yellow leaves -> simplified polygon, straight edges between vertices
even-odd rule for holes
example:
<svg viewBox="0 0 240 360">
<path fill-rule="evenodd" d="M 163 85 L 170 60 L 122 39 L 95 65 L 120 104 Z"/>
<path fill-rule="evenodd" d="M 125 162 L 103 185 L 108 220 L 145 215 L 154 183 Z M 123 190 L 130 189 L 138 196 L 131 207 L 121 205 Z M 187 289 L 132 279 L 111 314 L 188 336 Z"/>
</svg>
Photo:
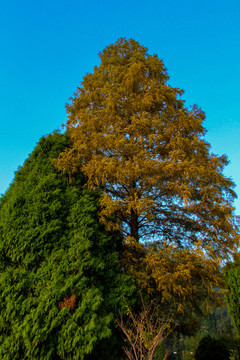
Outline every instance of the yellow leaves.
<svg viewBox="0 0 240 360">
<path fill-rule="evenodd" d="M 105 225 L 107 230 L 113 231 L 118 230 L 122 230 L 122 224 L 118 221 L 117 220 L 113 221 L 113 215 L 122 209 L 122 204 L 120 200 L 116 201 L 113 200 L 111 196 L 110 197 L 107 193 L 103 193 L 101 200 L 101 210 L 99 214 L 101 222 Z"/>
<path fill-rule="evenodd" d="M 146 70 L 146 69 L 143 63 L 138 61 L 136 61 L 131 63 L 124 75 L 125 75 L 123 79 L 123 84 L 125 85 L 128 92 L 136 92 L 140 91 L 139 85 L 141 84 L 141 79 L 143 79 L 144 81 Z"/>
<path fill-rule="evenodd" d="M 145 259 L 146 269 L 155 283 L 158 290 L 162 297 L 162 302 L 173 300 L 178 311 L 183 311 L 183 308 L 187 305 L 191 305 L 194 299 L 202 299 L 202 304 L 205 309 L 211 304 L 211 294 L 213 294 L 213 288 L 220 287 L 224 284 L 219 268 L 219 261 L 208 258 L 199 243 L 196 248 L 191 250 L 185 249 L 178 249 L 172 245 L 168 245 L 164 242 L 163 246 L 159 246 L 158 250 L 154 249 L 149 251 Z M 220 290 L 219 293 L 215 292 L 215 301 L 221 302 L 221 297 L 222 293 Z"/>
<path fill-rule="evenodd" d="M 79 155 L 74 151 L 74 149 L 66 149 L 65 151 L 60 154 L 59 158 L 55 159 L 52 159 L 52 163 L 63 173 L 67 173 L 69 176 L 70 182 L 73 178 L 75 172 L 79 171 L 80 166 L 80 162 Z"/>
<path fill-rule="evenodd" d="M 125 234 L 134 235 L 138 239 L 142 236 L 154 236 L 161 240 L 166 237 L 179 246 L 193 245 L 200 236 L 204 239 L 203 246 L 213 244 L 215 258 L 220 254 L 226 257 L 234 247 L 239 238 L 231 222 L 233 208 L 231 202 L 235 195 L 232 181 L 224 177 L 222 171 L 227 162 L 226 158 L 209 154 L 209 145 L 204 139 L 205 131 L 203 127 L 204 113 L 196 105 L 189 109 L 184 106 L 184 101 L 179 98 L 183 91 L 166 84 L 168 77 L 162 61 L 158 57 L 147 54 L 146 49 L 133 41 L 123 39 L 104 50 L 101 55 L 101 63 L 99 67 L 95 67 L 93 73 L 85 76 L 82 84 L 67 107 L 69 118 L 66 126 L 70 135 L 72 149 L 63 153 L 54 163 L 60 170 L 68 172 L 71 177 L 81 162 L 81 170 L 86 177 L 90 188 L 99 188 L 104 192 L 101 204 L 101 219 L 110 229 L 121 227 Z M 117 219 L 115 227 L 112 220 Z"/>
<path fill-rule="evenodd" d="M 66 127 L 70 135 L 72 148 L 62 153 L 53 163 L 63 172 L 68 172 L 71 179 L 76 171 L 81 171 L 87 178 L 87 186 L 92 189 L 100 189 L 102 193 L 100 219 L 109 231 L 120 230 L 125 237 L 121 259 L 124 270 L 135 279 L 138 287 L 164 303 L 169 311 L 174 310 L 179 313 L 198 313 L 221 301 L 221 291 L 215 290 L 224 286 L 219 269 L 219 257 L 227 258 L 239 243 L 239 237 L 232 221 L 233 208 L 231 202 L 235 195 L 232 181 L 224 176 L 222 171 L 227 162 L 226 157 L 215 156 L 209 152 L 209 145 L 204 139 L 205 131 L 203 127 L 204 113 L 196 105 L 189 109 L 184 106 L 184 101 L 179 99 L 183 91 L 172 87 L 165 82 L 168 78 L 162 61 L 156 56 L 147 55 L 146 49 L 135 42 L 122 40 L 102 51 L 100 67 L 94 67 L 94 72 L 86 76 L 67 109 L 69 116 Z M 155 244 L 141 243 L 141 237 L 145 240 L 159 240 Z"/>
<path fill-rule="evenodd" d="M 221 288 L 224 284 L 222 276 L 219 270 L 219 261 L 208 258 L 205 253 L 200 242 L 196 245 L 195 249 L 190 250 L 186 249 L 179 249 L 172 245 L 169 245 L 165 242 L 157 246 L 152 244 L 144 246 L 138 243 L 133 238 L 128 238 L 125 243 L 122 258 L 123 265 L 128 273 L 135 278 L 139 287 L 149 293 L 156 296 L 156 291 L 163 304 L 169 304 L 178 312 L 182 313 L 196 304 L 201 304 L 202 309 L 206 311 L 217 304 L 221 304 L 223 291 L 217 291 L 216 288 Z"/>
<path fill-rule="evenodd" d="M 144 258 L 146 254 L 146 250 L 143 245 L 138 242 L 132 237 L 128 236 L 124 241 L 123 248 L 124 249 L 121 255 L 121 262 L 125 270 L 128 274 L 134 278 L 137 283 L 139 288 L 142 289 L 146 288 L 148 285 L 148 275 L 146 271 L 144 262 Z"/>
</svg>

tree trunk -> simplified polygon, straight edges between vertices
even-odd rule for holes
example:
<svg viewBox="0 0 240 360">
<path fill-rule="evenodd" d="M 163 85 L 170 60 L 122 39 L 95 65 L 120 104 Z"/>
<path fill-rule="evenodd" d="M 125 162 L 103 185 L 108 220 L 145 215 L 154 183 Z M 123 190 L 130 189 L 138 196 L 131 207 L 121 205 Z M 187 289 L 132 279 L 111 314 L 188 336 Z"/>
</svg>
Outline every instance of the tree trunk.
<svg viewBox="0 0 240 360">
<path fill-rule="evenodd" d="M 131 211 L 131 222 L 130 226 L 131 232 L 131 237 L 135 238 L 136 241 L 139 242 L 139 230 L 138 215 L 132 208 Z"/>
</svg>

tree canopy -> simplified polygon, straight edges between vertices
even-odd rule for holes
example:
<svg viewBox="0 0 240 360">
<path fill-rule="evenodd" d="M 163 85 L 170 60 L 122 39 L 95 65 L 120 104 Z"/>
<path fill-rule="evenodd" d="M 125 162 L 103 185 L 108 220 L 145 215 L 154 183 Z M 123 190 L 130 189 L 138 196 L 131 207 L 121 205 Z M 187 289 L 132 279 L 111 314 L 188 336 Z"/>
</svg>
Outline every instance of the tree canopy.
<svg viewBox="0 0 240 360">
<path fill-rule="evenodd" d="M 222 275 L 219 270 L 220 261 L 229 256 L 236 247 L 239 238 L 234 224 L 233 215 L 234 184 L 231 179 L 224 176 L 223 170 L 228 161 L 225 155 L 219 156 L 212 153 L 209 145 L 204 138 L 206 131 L 203 125 L 205 114 L 196 104 L 187 109 L 182 98 L 183 90 L 170 86 L 166 68 L 158 56 L 148 54 L 147 49 L 135 41 L 121 38 L 115 43 L 105 48 L 100 54 L 101 63 L 90 73 L 85 76 L 70 102 L 66 105 L 68 116 L 66 127 L 69 132 L 71 144 L 53 163 L 73 180 L 79 170 L 86 176 L 88 188 L 102 190 L 100 219 L 110 229 L 121 229 L 125 239 L 122 261 L 125 269 L 136 279 L 139 286 L 151 295 L 157 290 L 157 297 L 173 305 L 180 311 L 184 309 L 192 314 L 188 303 L 195 304 L 195 310 L 199 311 L 209 300 L 212 305 L 218 293 L 214 290 L 223 286 Z"/>
<path fill-rule="evenodd" d="M 187 108 L 181 98 L 183 91 L 168 84 L 169 77 L 162 61 L 155 55 L 149 55 L 146 48 L 135 41 L 121 38 L 115 43 L 105 48 L 100 54 L 101 65 L 95 67 L 93 72 L 86 75 L 66 108 L 69 115 L 66 125 L 70 135 L 71 147 L 65 150 L 55 162 L 58 168 L 73 177 L 80 169 L 87 178 L 88 187 L 103 189 L 101 201 L 101 219 L 113 230 L 117 224 L 108 220 L 113 216 L 118 219 L 118 225 L 126 236 L 130 236 L 137 241 L 153 239 L 175 245 L 179 248 L 191 248 L 200 241 L 209 257 L 226 257 L 236 244 L 236 233 L 232 216 L 233 209 L 232 201 L 235 197 L 233 182 L 223 174 L 224 167 L 228 162 L 225 155 L 219 156 L 210 153 L 210 146 L 204 138 L 206 132 L 203 126 L 205 114 L 197 105 Z"/>
<path fill-rule="evenodd" d="M 51 163 L 51 159 L 58 156 L 69 144 L 69 136 L 55 133 L 41 139 L 33 152 L 17 172 L 14 180 L 6 194 L 1 198 L 0 211 L 0 359 L 113 359 L 120 358 L 122 344 L 116 328 L 115 317 L 125 312 L 125 303 L 133 304 L 134 282 L 123 272 L 119 262 L 119 252 L 122 246 L 122 236 L 117 232 L 107 232 L 102 224 L 98 222 L 99 194 L 95 191 L 81 190 L 86 178 L 80 173 L 76 176 L 74 184 L 69 184 L 68 176 L 62 176 Z"/>
</svg>

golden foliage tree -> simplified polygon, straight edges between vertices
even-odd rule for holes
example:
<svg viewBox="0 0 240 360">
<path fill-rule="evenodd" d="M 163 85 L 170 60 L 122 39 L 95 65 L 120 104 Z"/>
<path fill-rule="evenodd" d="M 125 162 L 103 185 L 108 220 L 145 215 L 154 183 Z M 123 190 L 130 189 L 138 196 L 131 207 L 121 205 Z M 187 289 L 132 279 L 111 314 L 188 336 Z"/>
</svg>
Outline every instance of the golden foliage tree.
<svg viewBox="0 0 240 360">
<path fill-rule="evenodd" d="M 168 84 L 169 78 L 163 63 L 156 55 L 149 55 L 146 48 L 135 41 L 120 38 L 116 43 L 105 48 L 100 54 L 101 64 L 91 73 L 87 74 L 66 108 L 69 115 L 66 126 L 71 138 L 72 147 L 64 151 L 54 163 L 62 172 L 68 172 L 71 178 L 80 169 L 87 176 L 89 188 L 101 188 L 103 192 L 100 217 L 109 229 L 120 228 L 127 239 L 131 239 L 140 244 L 149 239 L 174 246 L 180 250 L 196 249 L 196 243 L 204 249 L 204 255 L 216 260 L 229 255 L 236 245 L 237 235 L 232 216 L 233 209 L 232 201 L 235 196 L 233 182 L 223 174 L 223 167 L 229 163 L 226 156 L 217 156 L 210 152 L 210 146 L 204 138 L 205 132 L 203 125 L 205 113 L 195 105 L 188 109 L 181 98 L 183 91 Z"/>
<path fill-rule="evenodd" d="M 220 269 L 220 259 L 216 258 L 207 257 L 201 243 L 197 244 L 191 249 L 179 249 L 173 244 L 162 243 L 158 241 L 145 245 L 136 242 L 131 239 L 126 242 L 124 253 L 122 255 L 122 263 L 127 273 L 134 277 L 140 289 L 149 294 L 151 298 L 157 298 L 163 312 L 167 311 L 168 314 L 174 317 L 175 321 L 179 322 L 180 329 L 187 334 L 191 334 L 197 329 L 200 320 L 203 314 L 208 312 L 212 308 L 223 305 L 224 296 L 223 298 L 225 284 Z"/>
</svg>

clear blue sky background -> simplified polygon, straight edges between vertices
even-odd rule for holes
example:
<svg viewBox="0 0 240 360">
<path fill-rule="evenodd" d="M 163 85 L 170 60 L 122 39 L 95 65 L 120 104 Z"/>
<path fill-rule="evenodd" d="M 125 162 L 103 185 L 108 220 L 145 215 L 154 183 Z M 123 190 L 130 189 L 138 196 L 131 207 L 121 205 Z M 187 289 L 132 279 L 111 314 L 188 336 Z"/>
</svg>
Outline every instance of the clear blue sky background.
<svg viewBox="0 0 240 360">
<path fill-rule="evenodd" d="M 40 137 L 57 129 L 66 121 L 65 104 L 72 95 L 84 75 L 92 71 L 94 66 L 99 64 L 98 53 L 108 45 L 114 42 L 120 37 L 132 38 L 148 48 L 150 54 L 156 53 L 164 62 L 170 76 L 170 84 L 185 90 L 184 98 L 187 105 L 197 103 L 206 113 L 205 127 L 209 130 L 206 137 L 212 146 L 212 152 L 219 154 L 226 153 L 231 163 L 225 170 L 226 175 L 232 177 L 237 185 L 236 190 L 240 198 L 240 171 L 239 167 L 240 143 L 240 0 L 160 0 L 148 1 L 124 0 L 120 2 L 97 0 L 87 2 L 80 0 L 7 0 L 0 3 L 0 119 L 1 123 L 0 140 L 0 193 L 4 193 L 13 179 L 14 173 L 32 151 Z M 240 200 L 236 200 L 236 213 L 240 213 Z"/>
</svg>

